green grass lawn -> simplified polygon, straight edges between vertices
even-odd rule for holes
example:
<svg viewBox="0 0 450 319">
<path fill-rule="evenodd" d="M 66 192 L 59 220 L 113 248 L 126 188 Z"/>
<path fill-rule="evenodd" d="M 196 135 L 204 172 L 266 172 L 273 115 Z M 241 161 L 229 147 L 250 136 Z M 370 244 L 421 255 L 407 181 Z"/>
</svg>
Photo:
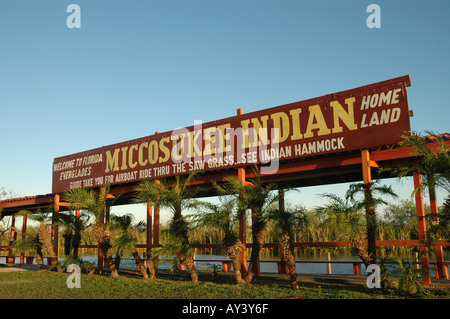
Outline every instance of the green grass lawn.
<svg viewBox="0 0 450 319">
<path fill-rule="evenodd" d="M 359 285 L 349 285 L 325 283 L 320 285 L 309 283 L 302 283 L 300 289 L 294 290 L 290 288 L 288 280 L 276 280 L 258 279 L 250 286 L 237 286 L 230 281 L 230 276 L 219 276 L 216 282 L 212 281 L 210 276 L 204 275 L 199 284 L 192 284 L 186 276 L 181 276 L 166 274 L 152 280 L 144 280 L 133 274 L 122 274 L 118 279 L 112 279 L 105 275 L 81 275 L 81 288 L 68 288 L 66 282 L 69 274 L 50 271 L 26 271 L 22 272 L 10 272 L 0 273 L 0 299 L 7 299 L 145 299 L 395 299 L 399 298 L 430 299 L 450 299 L 450 290 L 442 290 L 430 289 L 424 294 L 407 296 L 394 289 L 383 291 L 379 289 L 372 289 Z"/>
</svg>

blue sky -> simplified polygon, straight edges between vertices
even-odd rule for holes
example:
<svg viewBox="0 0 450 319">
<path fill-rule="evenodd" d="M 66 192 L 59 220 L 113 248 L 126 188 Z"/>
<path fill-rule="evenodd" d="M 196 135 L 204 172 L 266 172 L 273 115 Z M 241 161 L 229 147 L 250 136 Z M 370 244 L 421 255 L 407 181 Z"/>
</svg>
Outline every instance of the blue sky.
<svg viewBox="0 0 450 319">
<path fill-rule="evenodd" d="M 408 88 L 409 104 L 415 115 L 411 120 L 411 128 L 419 132 L 430 130 L 440 133 L 448 132 L 449 109 L 447 92 L 450 85 L 449 41 L 450 21 L 450 2 L 445 0 L 421 1 L 299 1 L 248 1 L 206 1 L 81 0 L 63 1 L 1 0 L 0 5 L 0 89 L 1 124 L 3 135 L 0 160 L 0 187 L 11 189 L 20 196 L 51 193 L 51 170 L 53 158 L 174 129 L 193 125 L 194 120 L 210 121 L 235 115 L 237 107 L 249 112 L 311 98 L 409 74 L 413 85 Z M 346 185 L 305 189 L 292 200 L 316 199 L 315 194 L 323 192 L 344 193 Z M 73 2 L 81 7 L 81 29 L 68 29 L 66 7 Z M 379 4 L 381 11 L 381 29 L 368 29 L 366 7 L 372 3 Z M 401 182 L 389 181 L 404 199 L 412 192 L 412 181 Z"/>
</svg>

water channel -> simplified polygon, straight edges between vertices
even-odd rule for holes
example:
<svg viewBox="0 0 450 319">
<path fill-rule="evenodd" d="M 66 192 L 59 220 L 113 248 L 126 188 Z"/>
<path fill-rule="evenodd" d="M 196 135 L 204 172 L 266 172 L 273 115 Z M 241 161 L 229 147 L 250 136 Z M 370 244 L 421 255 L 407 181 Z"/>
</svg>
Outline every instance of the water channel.
<svg viewBox="0 0 450 319">
<path fill-rule="evenodd" d="M 318 261 L 327 261 L 327 255 L 313 256 L 303 255 L 295 259 L 304 262 L 296 264 L 297 273 L 302 274 L 327 274 L 327 263 L 314 263 Z M 358 256 L 335 254 L 331 254 L 331 273 L 342 275 L 353 275 L 353 265 L 350 263 L 333 263 L 333 261 L 361 261 Z M 195 257 L 198 270 L 212 270 L 212 265 L 216 265 L 220 271 L 222 265 L 221 261 L 229 259 L 225 255 L 205 254 L 197 254 Z M 280 256 L 264 256 L 259 259 L 261 260 L 260 267 L 261 273 L 278 273 L 277 263 L 276 262 L 280 260 Z M 90 253 L 85 253 L 80 256 L 81 260 L 97 265 L 98 258 L 97 255 Z M 120 267 L 127 268 L 136 268 L 135 261 L 130 257 L 121 260 Z M 159 265 L 159 269 L 170 269 L 169 261 L 164 261 Z M 361 266 L 361 274 L 366 276 L 367 272 L 363 263 Z M 445 261 L 450 260 L 450 252 L 445 252 Z M 0 256 L 0 263 L 6 263 L 6 256 Z M 430 262 L 430 271 L 432 276 L 434 276 L 434 267 Z M 430 253 L 430 260 L 432 263 L 435 259 L 434 254 Z M 20 257 L 16 256 L 15 263 L 20 263 Z M 407 259 L 412 262 L 412 257 Z M 311 260 L 311 264 L 306 262 Z M 212 261 L 217 259 L 217 262 Z M 202 260 L 209 260 L 207 261 L 200 261 Z M 271 262 L 264 262 L 266 261 L 273 261 Z M 394 257 L 392 260 L 396 260 Z"/>
</svg>

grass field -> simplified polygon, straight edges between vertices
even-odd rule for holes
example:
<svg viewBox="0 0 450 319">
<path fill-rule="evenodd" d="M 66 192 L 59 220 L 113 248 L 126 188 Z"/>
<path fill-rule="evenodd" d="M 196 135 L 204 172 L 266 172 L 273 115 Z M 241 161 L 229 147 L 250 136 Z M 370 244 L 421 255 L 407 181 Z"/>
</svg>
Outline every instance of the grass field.
<svg viewBox="0 0 450 319">
<path fill-rule="evenodd" d="M 219 274 L 214 282 L 209 273 L 199 273 L 199 284 L 192 284 L 187 275 L 158 274 L 158 279 L 144 280 L 135 274 L 121 274 L 120 278 L 112 279 L 105 275 L 81 275 L 81 288 L 67 288 L 67 280 L 70 274 L 45 271 L 21 271 L 19 272 L 0 272 L 0 308 L 4 317 L 34 317 L 45 313 L 65 317 L 70 315 L 109 318 L 121 317 L 125 315 L 165 318 L 267 318 L 278 318 L 285 317 L 289 314 L 299 317 L 312 314 L 323 316 L 335 316 L 337 312 L 349 315 L 355 310 L 384 315 L 396 308 L 404 316 L 415 316 L 418 308 L 438 311 L 447 308 L 450 297 L 450 289 L 428 289 L 422 294 L 409 295 L 392 288 L 383 291 L 379 289 L 370 289 L 361 284 L 321 283 L 302 282 L 300 288 L 295 290 L 289 287 L 289 280 L 276 280 L 261 277 L 248 286 L 236 286 L 231 275 Z"/>
<path fill-rule="evenodd" d="M 450 289 L 427 289 L 423 294 L 407 295 L 392 288 L 384 290 L 378 289 L 370 289 L 362 285 L 358 285 L 338 283 L 301 283 L 300 289 L 294 290 L 290 288 L 288 280 L 271 280 L 264 278 L 256 279 L 252 285 L 246 286 L 236 286 L 233 282 L 231 276 L 219 275 L 216 280 L 212 281 L 210 274 L 205 273 L 201 275 L 199 284 L 193 284 L 184 275 L 160 274 L 157 279 L 149 280 L 143 280 L 132 272 L 124 272 L 118 279 L 112 279 L 105 275 L 81 275 L 81 288 L 67 288 L 68 273 L 59 273 L 51 271 L 22 271 L 18 272 L 0 272 L 0 299 L 405 299 L 450 299 Z"/>
</svg>

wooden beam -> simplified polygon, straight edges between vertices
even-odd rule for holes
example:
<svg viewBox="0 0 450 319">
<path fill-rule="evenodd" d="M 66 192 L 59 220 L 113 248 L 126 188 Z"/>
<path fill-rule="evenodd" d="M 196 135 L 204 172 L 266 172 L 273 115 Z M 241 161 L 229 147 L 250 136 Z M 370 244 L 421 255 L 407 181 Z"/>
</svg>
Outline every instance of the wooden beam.
<svg viewBox="0 0 450 319">
<path fill-rule="evenodd" d="M 66 207 L 70 206 L 70 203 L 68 202 L 59 202 L 59 206 L 62 207 Z"/>
<path fill-rule="evenodd" d="M 397 147 L 393 148 L 379 150 L 372 150 L 371 155 L 372 160 L 377 161 L 394 160 L 399 159 L 414 158 L 418 155 L 417 150 L 413 147 Z M 440 148 L 439 143 L 435 142 L 431 142 L 427 144 L 430 150 L 437 153 L 442 152 Z M 443 142 L 448 146 L 450 146 L 450 140 Z"/>
<path fill-rule="evenodd" d="M 380 167 L 377 162 L 373 161 L 374 160 L 369 160 L 368 162 L 368 166 L 371 167 L 379 168 Z"/>
<path fill-rule="evenodd" d="M 5 209 L 10 208 L 24 208 L 24 209 L 28 206 L 45 206 L 49 205 L 53 202 L 54 198 L 54 194 L 48 194 L 50 195 L 40 196 L 35 196 L 37 197 L 32 196 L 28 197 L 20 198 L 13 200 L 4 200 L 0 201 L 0 207 Z"/>
</svg>

